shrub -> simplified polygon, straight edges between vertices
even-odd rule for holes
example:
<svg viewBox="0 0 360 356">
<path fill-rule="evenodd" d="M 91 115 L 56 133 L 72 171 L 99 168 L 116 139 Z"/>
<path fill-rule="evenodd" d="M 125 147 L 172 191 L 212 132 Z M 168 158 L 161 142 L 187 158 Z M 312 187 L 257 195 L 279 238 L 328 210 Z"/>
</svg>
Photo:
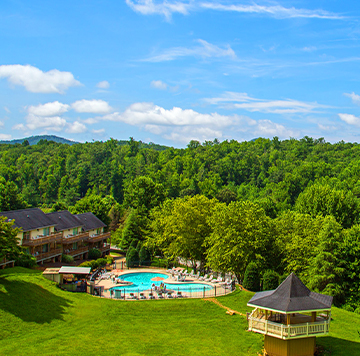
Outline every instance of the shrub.
<svg viewBox="0 0 360 356">
<path fill-rule="evenodd" d="M 137 239 L 133 239 L 130 245 L 130 247 L 132 247 L 136 249 L 137 246 L 139 241 Z"/>
<path fill-rule="evenodd" d="M 142 247 L 142 242 L 139 240 L 136 246 L 136 250 L 140 253 L 140 251 Z"/>
<path fill-rule="evenodd" d="M 139 255 L 140 265 L 145 266 L 150 266 L 151 264 L 151 258 L 149 250 L 144 246 L 142 246 L 140 250 Z"/>
<path fill-rule="evenodd" d="M 264 273 L 263 278 L 263 290 L 271 290 L 276 289 L 279 285 L 279 277 L 280 277 L 278 273 L 272 270 L 268 270 Z"/>
<path fill-rule="evenodd" d="M 93 270 L 93 261 L 86 261 L 82 263 L 78 266 L 81 267 L 91 267 Z"/>
<path fill-rule="evenodd" d="M 108 265 L 109 263 L 109 265 L 114 263 L 114 257 L 108 255 L 106 258 L 107 262 Z"/>
<path fill-rule="evenodd" d="M 27 253 L 22 252 L 16 257 L 15 262 L 17 266 L 19 266 L 27 268 L 31 268 L 35 266 L 36 264 L 36 258 L 33 256 Z"/>
<path fill-rule="evenodd" d="M 98 265 L 98 267 L 103 267 L 107 265 L 107 259 L 105 258 L 100 258 L 95 261 Z"/>
<path fill-rule="evenodd" d="M 74 262 L 74 260 L 73 256 L 64 254 L 62 254 L 62 262 L 66 263 L 70 263 Z"/>
<path fill-rule="evenodd" d="M 101 251 L 95 248 L 91 248 L 93 249 L 90 249 L 88 253 L 88 257 L 89 259 L 93 259 L 95 260 L 101 257 Z"/>
<path fill-rule="evenodd" d="M 130 268 L 138 265 L 139 261 L 139 254 L 137 250 L 133 247 L 130 247 L 126 255 L 126 262 L 128 267 Z"/>
<path fill-rule="evenodd" d="M 253 262 L 252 262 L 248 264 L 248 265 L 245 272 L 243 284 L 244 288 L 245 288 L 251 291 L 255 291 L 255 292 L 260 290 L 260 278 L 257 265 Z"/>
</svg>

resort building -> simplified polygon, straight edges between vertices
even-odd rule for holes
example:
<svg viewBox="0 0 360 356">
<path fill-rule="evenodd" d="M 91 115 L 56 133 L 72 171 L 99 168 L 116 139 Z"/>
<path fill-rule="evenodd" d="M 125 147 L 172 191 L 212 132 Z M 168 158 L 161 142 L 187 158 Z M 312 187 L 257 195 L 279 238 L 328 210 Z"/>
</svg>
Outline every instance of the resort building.
<svg viewBox="0 0 360 356">
<path fill-rule="evenodd" d="M 277 289 L 269 291 L 265 291 L 257 293 L 251 298 L 247 305 L 255 308 L 248 317 L 249 327 L 249 331 L 260 333 L 265 335 L 264 345 L 265 351 L 265 355 L 274 356 L 313 356 L 315 352 L 316 340 L 316 336 L 328 334 L 329 330 L 329 326 L 331 318 L 331 308 L 333 297 L 317 293 L 311 292 L 293 272 L 286 279 Z"/>
<path fill-rule="evenodd" d="M 110 233 L 104 233 L 105 224 L 93 214 L 91 212 L 83 214 L 74 215 L 67 211 L 54 212 L 46 214 L 38 208 L 1 212 L 0 215 L 6 217 L 8 222 L 13 220 L 14 226 L 21 229 L 17 236 L 19 245 L 23 246 L 25 250 L 36 258 L 38 262 L 42 263 L 46 261 L 60 261 L 62 254 L 67 254 L 77 258 L 86 258 L 90 248 L 97 248 L 101 251 L 103 255 L 108 254 L 110 250 L 110 243 L 105 242 L 110 238 Z M 0 261 L 0 267 L 5 265 L 6 261 Z"/>
</svg>

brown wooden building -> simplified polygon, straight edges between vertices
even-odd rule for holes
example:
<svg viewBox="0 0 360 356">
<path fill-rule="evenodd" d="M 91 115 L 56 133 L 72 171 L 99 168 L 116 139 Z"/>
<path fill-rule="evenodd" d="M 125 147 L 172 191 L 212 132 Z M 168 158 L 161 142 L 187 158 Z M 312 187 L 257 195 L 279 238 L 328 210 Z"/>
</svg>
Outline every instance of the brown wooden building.
<svg viewBox="0 0 360 356">
<path fill-rule="evenodd" d="M 265 335 L 264 345 L 265 351 L 265 355 L 274 356 L 313 356 L 315 352 L 316 340 L 316 336 L 328 334 L 331 315 L 332 296 L 311 292 L 293 272 L 286 279 L 277 289 L 269 291 L 260 292 L 255 294 L 248 303 L 247 305 L 255 308 L 248 318 L 249 326 L 249 331 L 260 333 Z"/>
<path fill-rule="evenodd" d="M 45 214 L 43 211 L 37 208 L 32 208 L 12 211 L 0 212 L 0 216 L 6 217 L 8 221 L 12 221 L 15 227 L 20 228 L 21 232 L 17 236 L 18 242 L 27 252 L 35 257 L 38 263 L 42 263 L 48 261 L 60 261 L 63 254 L 71 255 L 75 258 L 86 258 L 90 248 L 97 248 L 101 251 L 103 255 L 108 254 L 110 250 L 110 232 L 104 232 L 106 225 L 91 212 L 74 215 L 67 211 L 62 211 Z M 4 260 L 0 260 L 0 268 L 12 262 Z"/>
</svg>

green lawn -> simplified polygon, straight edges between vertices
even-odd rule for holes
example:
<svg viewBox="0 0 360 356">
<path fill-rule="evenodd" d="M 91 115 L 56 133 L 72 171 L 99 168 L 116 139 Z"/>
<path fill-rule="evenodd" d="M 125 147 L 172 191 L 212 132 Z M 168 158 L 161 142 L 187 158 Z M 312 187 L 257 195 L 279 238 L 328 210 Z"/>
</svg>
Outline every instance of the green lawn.
<svg viewBox="0 0 360 356">
<path fill-rule="evenodd" d="M 238 315 L 230 316 L 226 314 L 225 310 L 212 303 L 194 299 L 128 302 L 96 298 L 85 294 L 75 294 L 59 290 L 55 284 L 43 278 L 40 272 L 21 268 L 0 270 L 0 355 L 167 355 L 256 355 L 261 351 L 263 336 L 247 332 L 246 318 Z M 318 338 L 318 342 L 332 351 L 331 355 L 360 355 L 360 339 L 357 332 L 360 327 L 360 316 L 334 308 L 330 336 Z M 223 304 L 244 313 L 249 310 L 245 305 L 253 294 L 237 291 L 230 295 L 217 298 Z"/>
</svg>

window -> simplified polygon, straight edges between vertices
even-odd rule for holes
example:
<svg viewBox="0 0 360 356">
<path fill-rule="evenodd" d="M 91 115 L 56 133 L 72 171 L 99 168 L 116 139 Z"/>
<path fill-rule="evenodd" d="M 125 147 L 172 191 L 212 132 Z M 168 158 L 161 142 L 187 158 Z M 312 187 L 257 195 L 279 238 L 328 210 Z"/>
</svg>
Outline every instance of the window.
<svg viewBox="0 0 360 356">
<path fill-rule="evenodd" d="M 96 232 L 97 234 L 101 234 L 101 228 L 98 228 Z"/>
<path fill-rule="evenodd" d="M 49 251 L 49 245 L 47 244 L 45 245 L 43 245 L 42 248 L 42 253 L 45 253 Z"/>
<path fill-rule="evenodd" d="M 72 246 L 73 251 L 74 250 L 77 250 L 78 246 L 78 243 L 76 242 L 74 242 Z"/>
<path fill-rule="evenodd" d="M 73 234 L 74 236 L 78 234 L 78 228 L 73 228 Z"/>
<path fill-rule="evenodd" d="M 43 235 L 45 236 L 49 236 L 50 234 L 50 227 L 46 227 L 48 228 L 43 228 Z"/>
<path fill-rule="evenodd" d="M 26 240 L 30 239 L 30 233 L 28 230 L 27 232 L 23 232 L 23 239 Z"/>
</svg>

